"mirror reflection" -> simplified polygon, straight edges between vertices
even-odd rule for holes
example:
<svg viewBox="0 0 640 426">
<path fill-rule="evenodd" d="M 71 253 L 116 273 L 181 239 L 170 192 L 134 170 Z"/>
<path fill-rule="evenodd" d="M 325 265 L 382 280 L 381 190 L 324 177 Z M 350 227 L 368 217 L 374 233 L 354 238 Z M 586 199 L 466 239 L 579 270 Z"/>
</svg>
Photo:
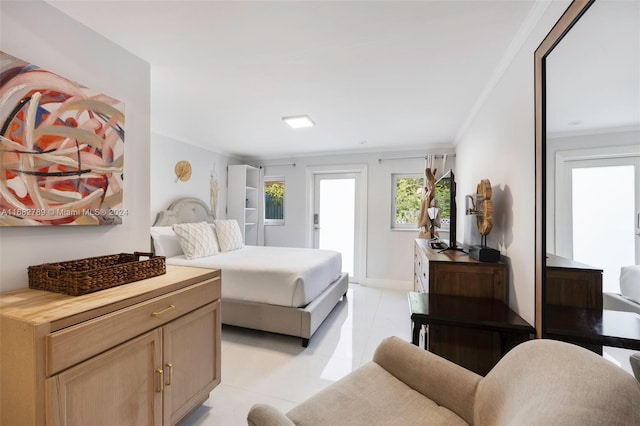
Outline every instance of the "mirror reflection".
<svg viewBox="0 0 640 426">
<path fill-rule="evenodd" d="M 547 273 L 546 277 L 547 303 L 640 313 L 640 1 L 596 1 L 546 58 L 546 235 Z M 571 294 L 553 294 L 554 284 L 567 277 L 557 275 L 568 270 L 579 271 L 582 284 L 575 287 Z"/>
</svg>

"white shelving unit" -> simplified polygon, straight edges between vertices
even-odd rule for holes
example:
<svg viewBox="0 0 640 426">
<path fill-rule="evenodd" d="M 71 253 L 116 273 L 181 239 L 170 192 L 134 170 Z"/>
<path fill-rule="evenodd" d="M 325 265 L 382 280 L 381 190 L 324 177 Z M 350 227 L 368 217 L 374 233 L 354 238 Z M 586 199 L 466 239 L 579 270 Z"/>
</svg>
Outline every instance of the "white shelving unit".
<svg viewBox="0 0 640 426">
<path fill-rule="evenodd" d="M 246 245 L 262 245 L 263 219 L 262 177 L 261 170 L 255 167 L 247 165 L 230 165 L 228 169 L 227 214 L 228 219 L 236 219 L 239 225 Z"/>
</svg>

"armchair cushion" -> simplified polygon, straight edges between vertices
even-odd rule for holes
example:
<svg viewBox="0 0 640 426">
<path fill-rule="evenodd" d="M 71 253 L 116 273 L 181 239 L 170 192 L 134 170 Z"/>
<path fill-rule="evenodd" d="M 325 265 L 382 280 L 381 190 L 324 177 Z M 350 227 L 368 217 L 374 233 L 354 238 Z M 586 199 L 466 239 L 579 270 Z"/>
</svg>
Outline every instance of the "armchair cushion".
<svg viewBox="0 0 640 426">
<path fill-rule="evenodd" d="M 356 425 L 404 425 L 415 424 L 426 417 L 434 425 L 466 425 L 467 423 L 450 410 L 435 403 L 393 376 L 383 368 L 374 362 L 370 362 L 304 402 L 287 413 L 287 417 L 298 426 L 313 425 L 351 426 Z"/>
</svg>

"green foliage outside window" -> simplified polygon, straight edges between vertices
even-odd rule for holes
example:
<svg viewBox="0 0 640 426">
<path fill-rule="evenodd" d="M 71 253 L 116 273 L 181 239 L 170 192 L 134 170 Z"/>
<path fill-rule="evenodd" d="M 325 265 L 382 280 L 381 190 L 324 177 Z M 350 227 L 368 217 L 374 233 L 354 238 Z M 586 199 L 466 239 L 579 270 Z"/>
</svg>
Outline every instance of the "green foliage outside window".
<svg viewBox="0 0 640 426">
<path fill-rule="evenodd" d="M 450 218 L 450 205 L 451 179 L 444 179 L 435 187 L 435 199 L 437 200 L 439 211 L 439 216 L 442 218 Z"/>
<path fill-rule="evenodd" d="M 396 181 L 395 203 L 396 207 L 395 216 L 395 223 L 400 224 L 409 224 L 413 223 L 417 224 L 422 198 L 423 178 L 416 178 L 409 177 L 405 178 L 397 178 Z"/>
<path fill-rule="evenodd" d="M 280 220 L 284 220 L 284 182 L 280 181 L 272 181 L 268 182 L 265 182 L 265 186 L 264 190 L 265 194 L 265 219 Z"/>
</svg>

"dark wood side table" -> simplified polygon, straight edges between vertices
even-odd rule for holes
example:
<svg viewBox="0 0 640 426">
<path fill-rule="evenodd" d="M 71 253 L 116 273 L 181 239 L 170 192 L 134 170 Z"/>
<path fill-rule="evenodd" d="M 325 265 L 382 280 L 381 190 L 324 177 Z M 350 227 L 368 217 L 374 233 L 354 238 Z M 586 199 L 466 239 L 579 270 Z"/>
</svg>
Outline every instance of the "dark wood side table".
<svg viewBox="0 0 640 426">
<path fill-rule="evenodd" d="M 575 261 L 552 254 L 546 253 L 546 299 L 545 303 L 551 305 L 573 306 L 572 307 L 602 310 L 603 304 L 602 269 L 595 268 Z"/>
<path fill-rule="evenodd" d="M 587 309 L 556 305 L 547 305 L 545 309 L 546 321 L 546 332 L 544 337 L 552 339 L 561 340 L 587 347 L 593 351 L 602 355 L 602 346 L 610 346 L 636 350 L 640 350 L 640 317 L 637 313 L 608 310 Z"/>
<path fill-rule="evenodd" d="M 458 342 L 448 345 L 433 345 L 426 342 L 440 342 L 440 339 L 425 339 L 425 349 L 437 354 L 479 374 L 486 375 L 499 359 L 511 348 L 521 342 L 530 339 L 531 335 L 535 334 L 535 329 L 499 299 L 481 298 L 445 295 L 428 293 L 409 292 L 409 301 L 413 326 L 412 343 L 419 346 L 419 336 L 421 327 L 425 325 L 436 324 L 438 332 L 455 332 L 456 328 L 473 329 L 478 334 L 492 334 L 500 348 L 499 356 L 474 346 L 472 340 L 466 344 Z"/>
</svg>

